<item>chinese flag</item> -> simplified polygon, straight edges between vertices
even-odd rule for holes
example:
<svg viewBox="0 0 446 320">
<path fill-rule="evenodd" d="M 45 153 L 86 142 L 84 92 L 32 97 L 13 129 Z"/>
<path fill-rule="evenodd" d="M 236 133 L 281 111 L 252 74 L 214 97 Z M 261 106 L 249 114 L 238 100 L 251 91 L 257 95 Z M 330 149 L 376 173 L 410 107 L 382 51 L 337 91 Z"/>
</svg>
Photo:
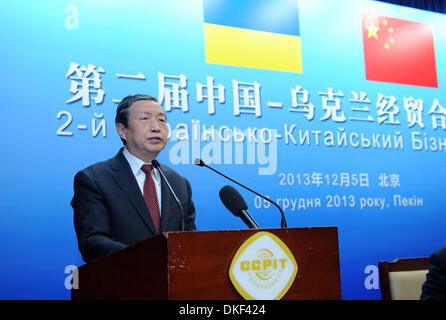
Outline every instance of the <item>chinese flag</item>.
<svg viewBox="0 0 446 320">
<path fill-rule="evenodd" d="M 362 23 L 365 67 L 367 80 L 432 87 L 438 87 L 433 39 L 432 25 L 393 18 L 362 13 Z"/>
</svg>

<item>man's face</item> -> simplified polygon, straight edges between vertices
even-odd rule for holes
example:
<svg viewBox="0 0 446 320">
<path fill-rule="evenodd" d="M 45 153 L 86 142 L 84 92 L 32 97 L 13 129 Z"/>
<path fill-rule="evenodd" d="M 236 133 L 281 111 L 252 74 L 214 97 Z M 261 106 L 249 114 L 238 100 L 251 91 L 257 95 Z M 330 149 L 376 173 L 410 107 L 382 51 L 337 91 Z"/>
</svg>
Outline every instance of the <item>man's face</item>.
<svg viewBox="0 0 446 320">
<path fill-rule="evenodd" d="M 126 147 L 130 153 L 148 163 L 155 159 L 159 152 L 161 152 L 166 145 L 167 141 L 167 125 L 166 116 L 160 104 L 154 101 L 148 100 L 140 100 L 135 102 L 130 106 L 130 110 L 127 129 L 123 124 L 117 123 L 116 128 L 119 134 L 126 142 Z"/>
</svg>

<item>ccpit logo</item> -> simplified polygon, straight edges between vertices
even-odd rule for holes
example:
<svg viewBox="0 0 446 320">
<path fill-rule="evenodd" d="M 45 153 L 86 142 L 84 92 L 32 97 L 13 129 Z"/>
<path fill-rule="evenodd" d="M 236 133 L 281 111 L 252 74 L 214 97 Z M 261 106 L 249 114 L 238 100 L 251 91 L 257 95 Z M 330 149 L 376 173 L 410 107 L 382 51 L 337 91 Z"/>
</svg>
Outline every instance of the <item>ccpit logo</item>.
<svg viewBox="0 0 446 320">
<path fill-rule="evenodd" d="M 266 249 L 260 249 L 256 254 L 258 259 L 250 261 L 240 261 L 240 267 L 242 271 L 253 271 L 257 277 L 261 280 L 268 280 L 272 278 L 280 269 L 284 269 L 287 261 L 287 259 L 275 259 L 273 254 L 270 250 Z"/>
<path fill-rule="evenodd" d="M 292 254 L 288 248 L 278 237 L 271 233 L 267 232 L 258 232 L 245 241 L 234 256 L 230 269 L 229 274 L 232 283 L 239 293 L 246 299 L 260 299 L 264 300 L 271 299 L 280 299 L 288 290 L 294 281 L 298 268 L 295 260 Z"/>
</svg>

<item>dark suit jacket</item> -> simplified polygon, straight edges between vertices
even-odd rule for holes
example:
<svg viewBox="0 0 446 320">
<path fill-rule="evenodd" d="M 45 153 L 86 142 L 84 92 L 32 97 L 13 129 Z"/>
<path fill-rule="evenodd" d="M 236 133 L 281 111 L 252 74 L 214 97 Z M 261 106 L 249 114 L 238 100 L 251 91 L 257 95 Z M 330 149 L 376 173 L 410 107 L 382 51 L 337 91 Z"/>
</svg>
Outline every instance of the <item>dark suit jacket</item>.
<svg viewBox="0 0 446 320">
<path fill-rule="evenodd" d="M 429 270 L 422 288 L 421 300 L 446 300 L 446 245 L 432 254 L 429 258 Z"/>
<path fill-rule="evenodd" d="M 125 157 L 122 152 L 123 147 L 116 156 L 108 160 L 97 163 L 77 173 L 74 179 L 74 195 L 71 202 L 74 212 L 74 225 L 78 240 L 78 246 L 83 258 L 87 262 L 106 255 L 156 235 L 156 232 L 137 182 Z M 195 230 L 195 209 L 191 196 L 191 189 L 189 181 L 167 166 L 161 165 L 164 174 L 181 202 L 183 209 L 185 230 Z M 161 232 L 181 230 L 182 219 L 179 208 L 165 182 L 161 179 L 161 191 L 162 195 L 161 212 L 161 223 L 160 228 Z"/>
</svg>

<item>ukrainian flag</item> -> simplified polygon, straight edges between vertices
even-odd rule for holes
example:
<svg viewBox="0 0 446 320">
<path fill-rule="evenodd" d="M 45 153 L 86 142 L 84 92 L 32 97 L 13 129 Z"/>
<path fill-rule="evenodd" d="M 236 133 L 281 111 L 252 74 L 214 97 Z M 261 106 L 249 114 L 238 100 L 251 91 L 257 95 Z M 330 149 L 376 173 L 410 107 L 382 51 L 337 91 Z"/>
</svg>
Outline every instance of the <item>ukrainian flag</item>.
<svg viewBox="0 0 446 320">
<path fill-rule="evenodd" d="M 204 8 L 204 25 L 206 62 L 210 63 L 274 70 L 302 73 L 301 41 L 300 37 L 297 0 L 203 0 Z"/>
</svg>

